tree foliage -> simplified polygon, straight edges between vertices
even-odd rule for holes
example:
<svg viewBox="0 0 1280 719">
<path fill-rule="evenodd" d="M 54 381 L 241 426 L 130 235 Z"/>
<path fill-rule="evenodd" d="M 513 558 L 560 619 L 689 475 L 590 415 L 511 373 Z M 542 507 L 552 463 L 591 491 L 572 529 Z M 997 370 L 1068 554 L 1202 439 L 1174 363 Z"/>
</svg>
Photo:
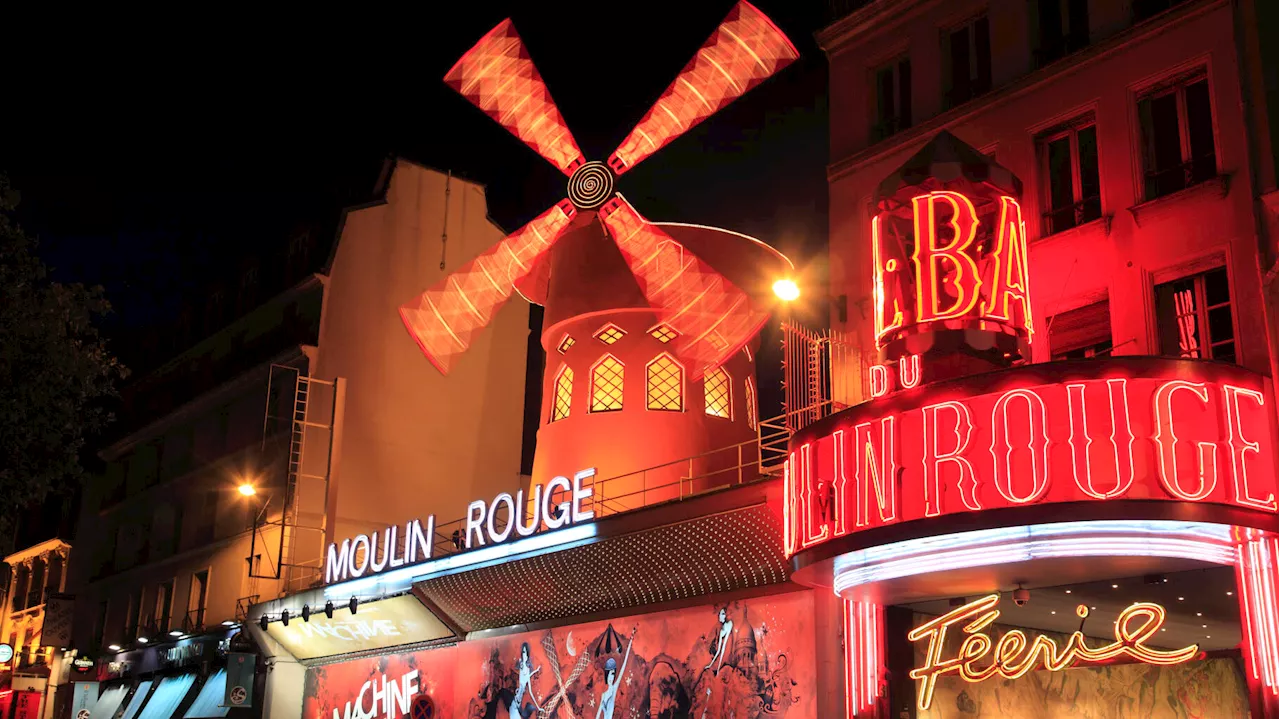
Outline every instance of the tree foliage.
<svg viewBox="0 0 1280 719">
<path fill-rule="evenodd" d="M 54 282 L 36 252 L 36 241 L 20 228 L 11 215 L 19 198 L 4 175 L 0 175 L 0 504 L 0 536 L 9 536 L 18 512 L 46 499 L 50 492 L 68 489 L 85 476 L 82 455 L 86 439 L 98 433 L 112 418 L 105 401 L 114 394 L 116 381 L 126 376 L 123 366 L 110 354 L 93 321 L 110 310 L 101 288 Z"/>
</svg>

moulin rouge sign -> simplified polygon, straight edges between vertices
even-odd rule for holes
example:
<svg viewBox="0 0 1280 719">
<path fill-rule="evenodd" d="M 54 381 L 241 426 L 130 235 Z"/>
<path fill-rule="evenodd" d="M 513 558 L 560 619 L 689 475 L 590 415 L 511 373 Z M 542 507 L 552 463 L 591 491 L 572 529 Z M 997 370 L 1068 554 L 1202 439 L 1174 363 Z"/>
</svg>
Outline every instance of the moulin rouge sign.
<svg viewBox="0 0 1280 719">
<path fill-rule="evenodd" d="M 1143 357 L 1039 364 L 941 382 L 864 403 L 805 429 L 792 438 L 784 494 L 784 540 L 788 555 L 841 536 L 893 524 L 960 513 L 1038 504 L 1122 500 L 1153 500 L 1214 503 L 1276 513 L 1277 482 L 1274 445 L 1276 409 L 1262 377 L 1226 364 Z"/>
<path fill-rule="evenodd" d="M 492 501 L 476 500 L 469 505 L 464 527 L 457 535 L 458 549 L 471 549 L 527 537 L 541 530 L 553 530 L 594 519 L 594 511 L 584 506 L 592 501 L 594 486 L 595 468 L 577 472 L 571 479 L 558 475 L 543 485 L 534 486 L 527 504 L 524 490 L 518 491 L 514 498 L 510 493 L 499 493 Z M 425 522 L 414 518 L 403 526 L 389 526 L 382 531 L 359 535 L 328 546 L 325 567 L 325 584 L 377 574 L 389 570 L 424 562 L 432 558 L 435 540 L 435 517 L 431 514 Z M 531 516 L 522 519 L 523 512 L 516 510 L 527 506 Z"/>
</svg>

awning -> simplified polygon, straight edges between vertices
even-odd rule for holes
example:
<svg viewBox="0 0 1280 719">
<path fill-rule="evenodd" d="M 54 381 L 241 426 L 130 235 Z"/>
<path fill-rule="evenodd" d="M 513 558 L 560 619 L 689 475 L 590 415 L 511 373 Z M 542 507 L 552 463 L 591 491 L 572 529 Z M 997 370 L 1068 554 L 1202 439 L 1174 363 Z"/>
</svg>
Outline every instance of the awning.
<svg viewBox="0 0 1280 719">
<path fill-rule="evenodd" d="M 139 683 L 123 715 L 122 719 L 135 719 L 148 698 L 153 682 L 150 680 L 145 680 Z"/>
<path fill-rule="evenodd" d="M 183 719 L 219 719 L 227 716 L 230 706 L 223 706 L 225 695 L 227 676 L 226 670 L 220 669 L 206 680 L 194 702 L 185 714 Z"/>
<path fill-rule="evenodd" d="M 103 690 L 90 712 L 90 719 L 113 719 L 128 693 L 129 687 L 126 683 Z"/>
<path fill-rule="evenodd" d="M 172 719 L 176 711 L 193 688 L 196 677 L 194 673 L 187 673 L 182 675 L 163 678 L 151 698 L 147 703 L 138 719 Z M 132 719 L 127 716 L 123 719 Z"/>
</svg>

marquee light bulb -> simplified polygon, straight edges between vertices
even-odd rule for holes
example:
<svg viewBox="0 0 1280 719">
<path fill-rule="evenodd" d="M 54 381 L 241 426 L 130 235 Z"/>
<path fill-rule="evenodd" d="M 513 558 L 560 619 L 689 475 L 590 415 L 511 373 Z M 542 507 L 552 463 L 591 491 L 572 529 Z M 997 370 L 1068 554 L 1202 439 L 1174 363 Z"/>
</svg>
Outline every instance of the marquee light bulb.
<svg viewBox="0 0 1280 719">
<path fill-rule="evenodd" d="M 800 292 L 799 288 L 795 282 L 787 277 L 776 281 L 772 286 L 773 291 L 777 297 L 785 302 L 790 302 L 796 300 L 800 296 Z"/>
</svg>

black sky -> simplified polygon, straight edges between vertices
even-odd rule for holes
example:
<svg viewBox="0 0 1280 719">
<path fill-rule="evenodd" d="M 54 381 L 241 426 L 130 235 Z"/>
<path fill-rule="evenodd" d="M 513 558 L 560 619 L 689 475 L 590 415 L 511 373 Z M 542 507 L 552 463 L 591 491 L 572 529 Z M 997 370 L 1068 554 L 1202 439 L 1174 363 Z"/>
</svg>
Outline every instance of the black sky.
<svg viewBox="0 0 1280 719">
<path fill-rule="evenodd" d="M 11 25 L 10 103 L 0 137 L 0 167 L 24 196 L 18 219 L 37 236 L 59 279 L 103 284 L 116 308 L 115 322 L 132 327 L 166 321 L 175 314 L 180 297 L 196 297 L 213 276 L 230 272 L 244 254 L 282 242 L 290 229 L 367 194 L 378 162 L 390 152 L 487 183 L 491 214 L 505 229 L 515 229 L 564 195 L 563 176 L 442 83 L 441 77 L 457 58 L 499 20 L 510 15 L 587 158 L 604 159 L 660 94 L 728 11 L 730 0 L 631 3 L 451 2 L 447 15 L 431 11 L 436 2 L 412 8 L 332 12 L 310 7 L 306 19 L 227 15 L 185 19 L 146 17 L 47 18 Z M 759 236 L 800 260 L 821 255 L 826 235 L 826 65 L 811 36 L 821 23 L 822 4 L 809 0 L 762 0 L 759 4 L 801 48 L 802 59 L 622 177 L 619 188 L 648 218 L 719 225 Z"/>
</svg>

